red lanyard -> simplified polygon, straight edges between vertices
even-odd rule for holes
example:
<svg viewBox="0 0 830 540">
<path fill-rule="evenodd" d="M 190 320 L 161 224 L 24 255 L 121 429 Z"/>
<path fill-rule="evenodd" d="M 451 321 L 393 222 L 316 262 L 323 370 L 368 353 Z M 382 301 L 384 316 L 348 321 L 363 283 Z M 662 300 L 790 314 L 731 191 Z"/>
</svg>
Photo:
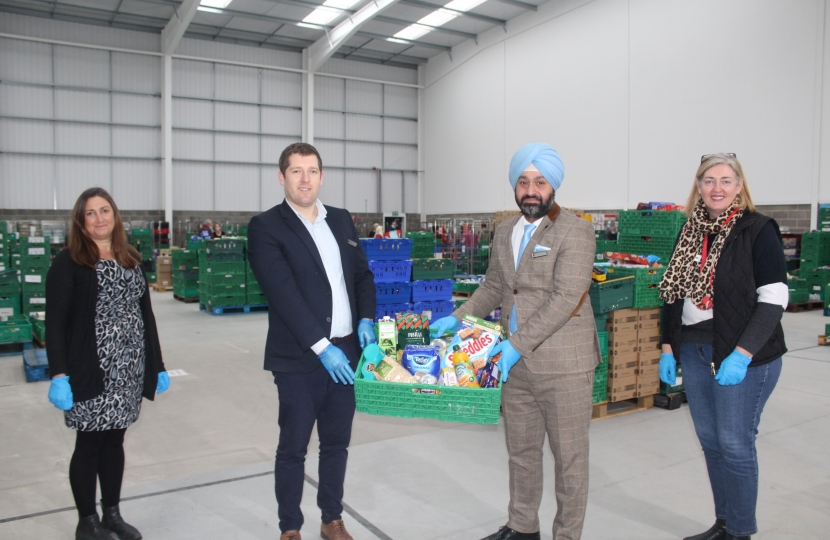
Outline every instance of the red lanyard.
<svg viewBox="0 0 830 540">
<path fill-rule="evenodd" d="M 704 238 L 700 266 L 699 271 L 702 272 L 708 257 L 708 251 L 709 235 L 704 234 Z M 735 208 L 730 214 L 727 218 L 723 226 L 726 227 L 734 216 L 741 208 Z"/>
</svg>

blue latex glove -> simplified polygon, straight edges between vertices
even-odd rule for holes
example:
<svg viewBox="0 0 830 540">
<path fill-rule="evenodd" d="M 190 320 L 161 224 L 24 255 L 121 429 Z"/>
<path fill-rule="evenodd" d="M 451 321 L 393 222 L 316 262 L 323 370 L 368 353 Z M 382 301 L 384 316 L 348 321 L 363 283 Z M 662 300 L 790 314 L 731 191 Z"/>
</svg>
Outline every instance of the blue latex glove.
<svg viewBox="0 0 830 540">
<path fill-rule="evenodd" d="M 343 351 L 331 343 L 318 357 L 334 381 L 344 384 L 353 384 L 355 374 L 351 368 L 348 360 Z"/>
<path fill-rule="evenodd" d="M 170 387 L 170 381 L 168 373 L 165 371 L 159 373 L 158 376 L 157 387 L 156 391 L 159 395 L 163 393 Z"/>
<path fill-rule="evenodd" d="M 67 376 L 53 378 L 51 381 L 48 396 L 49 401 L 57 408 L 64 411 L 72 408 L 73 404 L 73 396 L 71 388 L 69 384 L 69 377 Z"/>
<path fill-rule="evenodd" d="M 358 328 L 358 336 L 361 349 L 372 343 L 376 343 L 377 341 L 374 331 L 374 322 L 364 319 L 360 321 Z"/>
<path fill-rule="evenodd" d="M 742 382 L 746 375 L 747 369 L 752 359 L 744 355 L 736 349 L 722 362 L 715 379 L 720 385 L 725 386 L 737 385 Z"/>
<path fill-rule="evenodd" d="M 674 357 L 673 353 L 662 353 L 661 356 L 659 366 L 659 375 L 662 382 L 673 386 L 676 382 L 676 360 Z"/>
<path fill-rule="evenodd" d="M 504 340 L 497 344 L 493 349 L 491 353 L 491 357 L 501 353 L 501 358 L 498 363 L 498 365 L 501 375 L 502 382 L 506 382 L 508 378 L 508 373 L 512 368 L 521 358 L 521 354 L 515 350 L 509 340 Z"/>
<path fill-rule="evenodd" d="M 439 319 L 430 324 L 430 335 L 436 337 L 440 337 L 449 332 L 454 332 L 458 329 L 459 323 L 458 319 L 451 315 Z"/>
</svg>

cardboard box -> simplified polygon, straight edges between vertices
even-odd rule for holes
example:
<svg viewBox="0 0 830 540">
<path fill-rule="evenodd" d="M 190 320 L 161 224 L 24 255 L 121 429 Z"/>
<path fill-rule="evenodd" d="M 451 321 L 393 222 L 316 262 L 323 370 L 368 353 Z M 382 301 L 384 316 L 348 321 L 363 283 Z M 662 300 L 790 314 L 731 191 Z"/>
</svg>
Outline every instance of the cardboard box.
<svg viewBox="0 0 830 540">
<path fill-rule="evenodd" d="M 637 393 L 637 397 L 640 397 L 652 395 L 659 393 L 660 389 L 660 383 L 659 378 L 655 381 L 650 380 L 644 381 L 638 381 L 637 385 L 638 387 Z"/>
<path fill-rule="evenodd" d="M 638 330 L 638 352 L 649 351 L 661 348 L 661 334 L 659 328 L 646 328 Z"/>
<path fill-rule="evenodd" d="M 606 331 L 615 333 L 633 330 L 636 330 L 639 324 L 639 314 L 637 309 L 623 309 L 610 312 L 606 323 Z"/>
<path fill-rule="evenodd" d="M 160 267 L 167 266 L 172 267 L 172 257 L 168 255 L 166 256 L 160 256 L 156 258 L 156 262 L 157 270 L 157 272 Z"/>
<path fill-rule="evenodd" d="M 638 354 L 639 371 L 638 374 L 640 375 L 659 374 L 659 364 L 662 352 L 660 348 L 655 350 L 643 351 Z"/>
<path fill-rule="evenodd" d="M 172 278 L 162 277 L 164 276 L 157 275 L 156 283 L 158 286 L 171 287 L 173 286 L 173 282 Z"/>
<path fill-rule="evenodd" d="M 608 401 L 615 402 L 636 397 L 638 391 L 637 376 L 621 379 L 608 378 Z"/>
<path fill-rule="evenodd" d="M 655 328 L 659 328 L 661 319 L 661 308 L 656 308 L 639 309 L 639 329 Z"/>
<path fill-rule="evenodd" d="M 608 379 L 614 378 L 621 379 L 629 378 L 638 374 L 639 368 L 639 361 L 637 353 L 631 353 L 626 355 L 611 357 L 609 357 L 608 372 Z"/>
<path fill-rule="evenodd" d="M 617 332 L 608 332 L 608 339 L 609 355 L 619 356 L 637 352 L 638 345 L 637 336 L 638 336 L 636 328 L 633 328 L 628 330 Z"/>
</svg>

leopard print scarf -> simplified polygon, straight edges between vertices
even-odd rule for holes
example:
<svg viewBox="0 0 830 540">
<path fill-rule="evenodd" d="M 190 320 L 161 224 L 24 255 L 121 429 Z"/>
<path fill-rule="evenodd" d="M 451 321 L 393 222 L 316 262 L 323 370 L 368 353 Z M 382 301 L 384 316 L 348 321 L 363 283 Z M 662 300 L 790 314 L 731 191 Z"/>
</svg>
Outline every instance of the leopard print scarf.
<svg viewBox="0 0 830 540">
<path fill-rule="evenodd" d="M 683 228 L 677 245 L 660 284 L 660 296 L 666 303 L 672 303 L 679 299 L 690 298 L 699 309 L 704 310 L 713 309 L 713 286 L 715 270 L 726 239 L 738 220 L 742 217 L 744 211 L 733 201 L 732 205 L 712 221 L 704 204 L 701 199 Z M 708 253 L 701 268 L 704 244 L 708 244 L 707 237 L 712 234 L 717 234 L 714 241 L 708 248 Z"/>
</svg>

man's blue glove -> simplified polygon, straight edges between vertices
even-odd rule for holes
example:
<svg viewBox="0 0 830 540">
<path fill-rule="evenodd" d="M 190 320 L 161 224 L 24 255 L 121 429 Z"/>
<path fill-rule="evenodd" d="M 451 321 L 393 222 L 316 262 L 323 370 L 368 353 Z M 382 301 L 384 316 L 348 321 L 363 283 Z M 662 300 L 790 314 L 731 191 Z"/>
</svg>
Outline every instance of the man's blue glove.
<svg viewBox="0 0 830 540">
<path fill-rule="evenodd" d="M 715 379 L 720 385 L 725 386 L 737 385 L 742 382 L 746 375 L 747 369 L 752 359 L 741 353 L 736 349 L 722 362 Z"/>
<path fill-rule="evenodd" d="M 440 337 L 449 332 L 454 332 L 458 329 L 459 323 L 458 319 L 451 315 L 439 319 L 433 323 L 430 324 L 430 335 L 436 337 Z"/>
<path fill-rule="evenodd" d="M 331 343 L 319 356 L 323 365 L 335 382 L 339 382 L 345 384 L 353 384 L 355 374 L 352 370 L 349 362 L 343 351 Z"/>
<path fill-rule="evenodd" d="M 373 322 L 364 319 L 360 321 L 358 328 L 358 336 L 361 349 L 372 343 L 376 343 L 377 341 L 374 331 L 374 326 Z"/>
<path fill-rule="evenodd" d="M 68 410 L 72 408 L 73 404 L 73 396 L 71 388 L 69 384 L 69 376 L 64 376 L 62 377 L 57 377 L 52 379 L 48 393 L 48 399 L 55 407 L 61 410 Z"/>
<path fill-rule="evenodd" d="M 674 357 L 673 353 L 662 353 L 660 358 L 659 369 L 659 375 L 662 382 L 673 386 L 676 382 L 676 360 Z"/>
<path fill-rule="evenodd" d="M 159 373 L 158 376 L 157 387 L 156 391 L 159 395 L 163 393 L 170 387 L 170 381 L 168 373 L 165 371 Z"/>
<path fill-rule="evenodd" d="M 521 358 L 521 354 L 515 350 L 509 340 L 504 340 L 497 344 L 493 349 L 490 356 L 493 357 L 500 353 L 501 353 L 501 357 L 498 363 L 498 366 L 501 373 L 501 378 L 502 382 L 506 382 L 508 378 L 508 373 L 512 368 Z"/>
</svg>

